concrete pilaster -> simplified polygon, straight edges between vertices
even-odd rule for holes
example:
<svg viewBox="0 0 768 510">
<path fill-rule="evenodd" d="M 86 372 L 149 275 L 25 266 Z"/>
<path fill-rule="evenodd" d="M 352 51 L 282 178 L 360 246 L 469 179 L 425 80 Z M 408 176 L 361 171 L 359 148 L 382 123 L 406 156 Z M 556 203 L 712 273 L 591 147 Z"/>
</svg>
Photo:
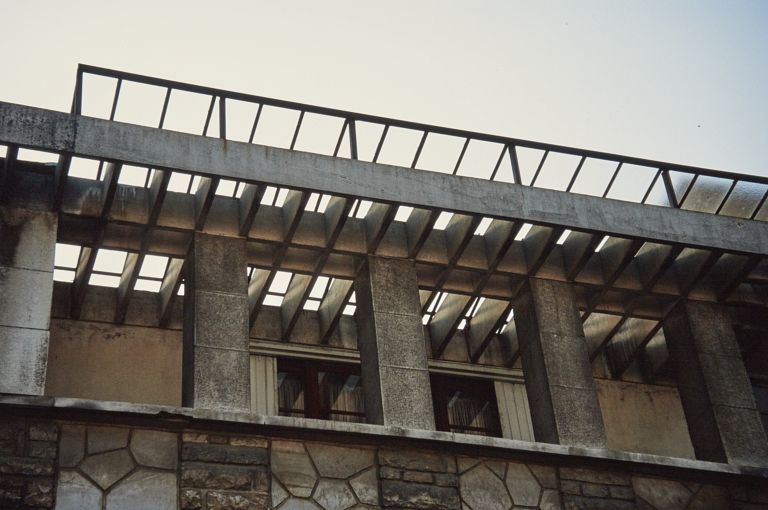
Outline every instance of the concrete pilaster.
<svg viewBox="0 0 768 510">
<path fill-rule="evenodd" d="M 425 340 L 421 319 L 417 280 L 414 261 L 408 260 L 369 257 L 365 268 L 355 284 L 357 304 L 358 342 L 361 359 L 361 372 L 365 395 L 366 412 L 370 423 L 408 428 L 433 430 L 435 426 Z"/>
<path fill-rule="evenodd" d="M 12 393 L 32 395 L 42 395 L 44 391 L 48 356 L 49 334 L 53 281 L 54 254 L 57 228 L 57 215 L 53 213 L 0 207 L 0 393 Z"/>
<path fill-rule="evenodd" d="M 195 233 L 193 242 L 185 267 L 183 379 L 182 398 L 183 406 L 212 409 L 246 411 L 250 410 L 248 304 L 247 292 L 245 239 L 241 239 Z"/>
<path fill-rule="evenodd" d="M 551 280 L 530 279 L 514 305 L 514 316 L 520 347 L 522 363 L 536 441 L 588 447 L 606 447 L 606 435 L 581 322 L 571 285 Z"/>
<path fill-rule="evenodd" d="M 715 303 L 684 301 L 677 305 L 664 324 L 665 336 L 677 372 L 678 388 L 686 418 L 691 439 L 697 458 L 705 460 L 752 465 L 768 465 L 768 443 L 754 399 L 749 378 L 746 371 L 728 312 L 725 306 Z"/>
</svg>

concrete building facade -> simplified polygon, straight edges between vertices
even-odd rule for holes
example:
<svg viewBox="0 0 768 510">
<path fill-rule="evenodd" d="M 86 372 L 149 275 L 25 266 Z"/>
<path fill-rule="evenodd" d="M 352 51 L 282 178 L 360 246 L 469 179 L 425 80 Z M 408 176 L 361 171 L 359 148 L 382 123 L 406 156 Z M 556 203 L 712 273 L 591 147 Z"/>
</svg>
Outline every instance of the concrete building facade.
<svg viewBox="0 0 768 510">
<path fill-rule="evenodd" d="M 0 418 L 0 508 L 315 509 L 387 508 L 438 509 L 582 508 L 621 509 L 765 508 L 768 504 L 768 179 L 419 124 L 265 98 L 81 65 L 70 113 L 0 102 Z M 185 96 L 201 100 L 200 132 L 186 132 L 173 118 L 190 118 L 193 102 L 174 107 Z M 113 87 L 102 114 L 91 109 L 97 82 Z M 145 86 L 141 102 L 125 107 L 126 93 Z M 273 121 L 278 111 L 291 123 Z"/>
</svg>

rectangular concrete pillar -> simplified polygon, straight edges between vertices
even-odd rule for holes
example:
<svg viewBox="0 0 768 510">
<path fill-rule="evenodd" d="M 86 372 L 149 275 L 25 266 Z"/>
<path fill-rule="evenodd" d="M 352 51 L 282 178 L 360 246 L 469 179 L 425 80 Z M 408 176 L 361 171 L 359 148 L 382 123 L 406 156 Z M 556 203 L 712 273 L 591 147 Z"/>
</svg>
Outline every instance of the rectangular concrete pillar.
<svg viewBox="0 0 768 510">
<path fill-rule="evenodd" d="M 368 257 L 367 265 L 355 283 L 357 308 L 356 315 L 358 326 L 358 343 L 361 359 L 361 373 L 365 396 L 366 411 L 369 423 L 417 429 L 434 430 L 435 426 L 425 339 L 421 320 L 418 287 L 414 261 L 408 260 Z"/>
<path fill-rule="evenodd" d="M 182 401 L 184 406 L 191 407 L 233 411 L 250 411 L 250 376 L 246 247 L 244 239 L 233 238 L 196 233 L 185 266 L 184 325 L 183 336 L 184 342 L 182 380 Z"/>
<path fill-rule="evenodd" d="M 763 466 L 768 465 L 768 443 L 754 399 L 749 378 L 746 371 L 727 309 L 721 304 L 690 301 L 681 301 L 664 323 L 664 331 L 670 354 L 676 368 L 678 388 L 686 418 L 691 439 L 697 458 L 704 460 Z"/>
<path fill-rule="evenodd" d="M 54 254 L 57 228 L 57 215 L 52 213 L 0 207 L 0 393 L 42 395 L 44 391 L 48 356 L 49 334 L 53 281 Z"/>
<path fill-rule="evenodd" d="M 606 447 L 606 436 L 580 316 L 576 304 L 572 286 L 568 283 L 531 278 L 514 304 L 514 318 L 519 341 L 522 364 L 536 441 L 586 447 Z"/>
</svg>

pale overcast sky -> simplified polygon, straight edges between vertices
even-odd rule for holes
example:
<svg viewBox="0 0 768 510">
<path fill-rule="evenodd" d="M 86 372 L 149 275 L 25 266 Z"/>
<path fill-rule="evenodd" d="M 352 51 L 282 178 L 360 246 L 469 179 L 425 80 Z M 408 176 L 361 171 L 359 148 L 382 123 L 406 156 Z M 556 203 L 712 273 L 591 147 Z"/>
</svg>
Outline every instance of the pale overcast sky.
<svg viewBox="0 0 768 510">
<path fill-rule="evenodd" d="M 479 131 L 726 170 L 768 175 L 768 1 L 525 1 L 472 2 L 406 1 L 373 2 L 351 1 L 301 2 L 81 1 L 3 0 L 0 6 L 3 21 L 0 42 L 3 58 L 0 100 L 68 111 L 78 62 L 273 97 Z"/>
</svg>

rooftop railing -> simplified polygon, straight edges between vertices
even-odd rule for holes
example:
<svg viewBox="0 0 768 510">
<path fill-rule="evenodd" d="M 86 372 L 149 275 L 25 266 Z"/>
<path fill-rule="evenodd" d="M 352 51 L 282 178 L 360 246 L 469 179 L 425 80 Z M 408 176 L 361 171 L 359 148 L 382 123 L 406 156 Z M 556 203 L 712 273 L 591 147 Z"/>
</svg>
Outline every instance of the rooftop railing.
<svg viewBox="0 0 768 510">
<path fill-rule="evenodd" d="M 81 64 L 78 69 L 71 112 L 141 124 L 233 140 L 408 167 L 629 201 L 751 219 L 768 220 L 768 178 L 715 170 L 444 127 L 310 105 L 196 85 Z M 110 101 L 89 94 L 90 81 L 99 79 L 103 97 L 104 79 L 115 82 Z M 133 104 L 120 106 L 127 87 L 131 89 Z M 176 108 L 174 125 L 168 125 L 175 100 L 184 104 Z M 155 124 L 149 121 L 152 101 L 157 107 Z M 92 98 L 106 106 L 100 111 L 89 102 Z M 195 103 L 200 116 L 195 116 Z"/>
</svg>

